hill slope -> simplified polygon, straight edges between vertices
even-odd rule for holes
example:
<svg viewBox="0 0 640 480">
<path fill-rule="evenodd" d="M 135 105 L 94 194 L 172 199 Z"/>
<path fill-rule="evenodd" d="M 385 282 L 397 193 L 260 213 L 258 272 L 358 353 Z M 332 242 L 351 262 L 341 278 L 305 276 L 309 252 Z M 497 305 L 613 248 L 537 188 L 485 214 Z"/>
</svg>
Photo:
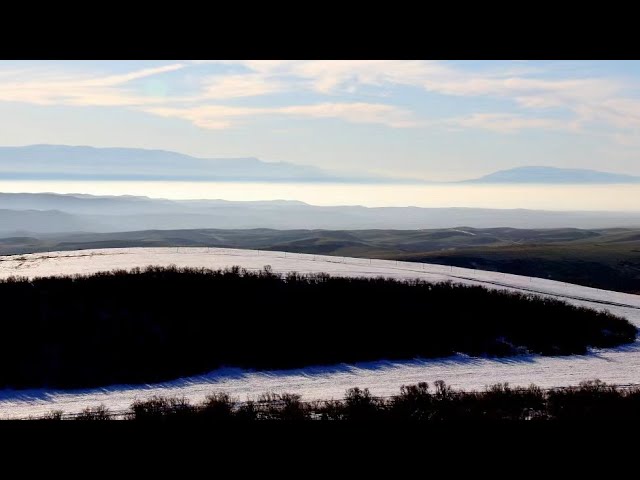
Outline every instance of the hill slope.
<svg viewBox="0 0 640 480">
<path fill-rule="evenodd" d="M 272 250 L 313 254 L 418 261 L 547 278 L 594 287 L 640 294 L 640 229 L 528 229 L 500 228 L 480 229 L 465 227 L 448 229 L 418 230 L 283 230 L 261 229 L 225 230 L 215 229 L 175 230 L 152 230 L 98 234 L 88 233 L 53 235 L 32 234 L 0 238 L 0 254 L 17 254 L 46 251 L 125 247 L 150 247 L 193 246 Z"/>
<path fill-rule="evenodd" d="M 49 389 L 22 391 L 0 389 L 0 417 L 22 417 L 45 414 L 54 409 L 76 412 L 90 406 L 102 404 L 113 410 L 125 410 L 135 399 L 148 399 L 156 395 L 186 397 L 193 402 L 200 401 L 213 392 L 225 392 L 242 400 L 267 392 L 294 392 L 302 394 L 306 400 L 340 398 L 346 389 L 355 386 L 370 388 L 373 395 L 395 395 L 399 387 L 421 381 L 432 382 L 441 378 L 456 388 L 477 389 L 500 382 L 526 386 L 533 382 L 543 387 L 574 385 L 583 380 L 598 378 L 611 383 L 624 384 L 640 382 L 640 350 L 638 341 L 628 347 L 600 350 L 593 354 L 559 358 L 532 356 L 507 359 L 476 358 L 460 355 L 444 359 L 361 363 L 353 366 L 341 365 L 284 371 L 259 372 L 236 369 L 223 369 L 194 377 L 144 386 L 122 385 L 67 392 Z M 389 261 L 348 258 L 318 257 L 271 252 L 201 249 L 173 249 L 144 249 L 79 252 L 73 255 L 52 253 L 16 258 L 0 258 L 0 276 L 82 272 L 150 264 L 218 267 L 236 265 L 259 268 L 270 263 L 274 271 L 327 272 L 338 275 L 372 276 L 383 275 L 395 278 L 449 279 L 463 283 L 550 295 L 576 305 L 608 310 L 640 326 L 640 297 L 570 285 L 547 280 L 438 266 Z"/>
</svg>

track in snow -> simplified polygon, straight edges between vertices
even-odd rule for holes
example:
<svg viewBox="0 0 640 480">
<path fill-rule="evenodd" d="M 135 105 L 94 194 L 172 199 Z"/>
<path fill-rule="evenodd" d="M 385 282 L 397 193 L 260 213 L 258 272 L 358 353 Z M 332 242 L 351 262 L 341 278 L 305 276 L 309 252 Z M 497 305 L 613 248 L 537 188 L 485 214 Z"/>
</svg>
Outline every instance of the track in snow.
<svg viewBox="0 0 640 480">
<path fill-rule="evenodd" d="M 592 352 L 587 356 L 553 357 L 528 356 L 505 359 L 482 359 L 460 356 L 438 360 L 394 362 L 381 361 L 351 366 L 343 365 L 274 372 L 250 372 L 237 369 L 222 369 L 206 375 L 150 386 L 122 386 L 76 391 L 24 390 L 20 391 L 0 390 L 0 418 L 40 415 L 56 408 L 69 413 L 102 403 L 114 410 L 126 409 L 134 400 L 160 394 L 185 396 L 197 402 L 213 391 L 226 391 L 243 399 L 268 391 L 301 393 L 305 399 L 341 398 L 346 389 L 354 386 L 369 387 L 374 395 L 390 395 L 398 393 L 400 385 L 441 379 L 458 388 L 475 389 L 499 382 L 508 382 L 514 385 L 536 384 L 547 387 L 578 384 L 581 380 L 598 378 L 611 383 L 640 383 L 640 340 L 629 346 Z M 341 276 L 381 276 L 403 279 L 421 278 L 430 281 L 448 281 L 551 296 L 577 305 L 606 310 L 629 319 L 635 326 L 640 326 L 640 296 L 596 289 L 544 279 L 430 264 L 234 249 L 173 247 L 169 248 L 134 248 L 89 250 L 0 257 L 0 279 L 13 275 L 30 277 L 66 274 L 87 274 L 107 270 L 173 264 L 182 267 L 205 267 L 214 269 L 237 265 L 249 269 L 260 269 L 269 264 L 275 272 L 326 273 Z"/>
</svg>

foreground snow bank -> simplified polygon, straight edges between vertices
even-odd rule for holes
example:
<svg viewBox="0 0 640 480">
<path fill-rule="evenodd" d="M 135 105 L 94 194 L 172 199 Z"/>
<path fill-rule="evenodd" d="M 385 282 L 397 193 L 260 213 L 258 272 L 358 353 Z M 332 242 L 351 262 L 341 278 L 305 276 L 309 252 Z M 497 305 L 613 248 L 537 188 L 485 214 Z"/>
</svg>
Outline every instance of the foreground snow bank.
<svg viewBox="0 0 640 480">
<path fill-rule="evenodd" d="M 608 383 L 623 384 L 640 383 L 640 342 L 631 346 L 599 352 L 586 356 L 558 357 L 520 357 L 508 359 L 482 359 L 459 356 L 438 360 L 391 362 L 386 361 L 272 372 L 253 372 L 236 369 L 221 369 L 206 375 L 181 379 L 160 384 L 128 386 L 124 385 L 75 391 L 31 390 L 0 390 L 0 418 L 22 418 L 30 415 L 39 416 L 54 410 L 62 410 L 67 413 L 79 412 L 88 406 L 103 404 L 113 411 L 125 411 L 137 399 L 147 399 L 156 395 L 185 397 L 197 403 L 213 392 L 226 392 L 241 400 L 254 399 L 266 391 L 300 393 L 304 400 L 342 398 L 347 389 L 356 386 L 369 388 L 375 396 L 388 396 L 397 394 L 401 385 L 415 384 L 422 381 L 432 382 L 441 379 L 453 387 L 467 390 L 480 388 L 504 381 L 516 386 L 527 386 L 532 383 L 544 388 L 558 386 L 577 385 L 580 381 L 598 378 Z"/>
</svg>

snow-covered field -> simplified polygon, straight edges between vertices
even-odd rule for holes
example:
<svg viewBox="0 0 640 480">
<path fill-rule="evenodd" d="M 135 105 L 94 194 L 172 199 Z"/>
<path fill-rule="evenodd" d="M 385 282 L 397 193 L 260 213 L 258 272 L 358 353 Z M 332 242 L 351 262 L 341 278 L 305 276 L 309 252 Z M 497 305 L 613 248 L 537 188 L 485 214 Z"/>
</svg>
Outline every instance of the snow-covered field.
<svg viewBox="0 0 640 480">
<path fill-rule="evenodd" d="M 397 393 L 401 385 L 441 379 L 458 388 L 477 389 L 498 382 L 508 382 L 514 385 L 537 384 L 544 387 L 574 385 L 582 380 L 598 378 L 607 382 L 623 384 L 640 383 L 640 341 L 620 348 L 595 351 L 589 355 L 556 358 L 532 356 L 496 360 L 472 358 L 461 356 L 439 360 L 394 362 L 375 362 L 351 366 L 343 365 L 274 372 L 251 372 L 234 369 L 222 369 L 206 375 L 156 385 L 136 386 L 119 386 L 77 391 L 25 390 L 20 391 L 0 390 L 0 418 L 40 415 L 56 408 L 69 413 L 102 403 L 114 410 L 124 410 L 135 400 L 159 394 L 185 396 L 197 402 L 213 391 L 226 391 L 243 400 L 266 391 L 301 393 L 304 399 L 325 399 L 342 397 L 346 389 L 354 386 L 367 387 L 376 395 L 391 395 Z M 15 276 L 31 277 L 94 272 L 151 265 L 169 265 L 216 268 L 238 265 L 248 269 L 259 269 L 269 264 L 275 272 L 297 271 L 302 273 L 321 272 L 343 276 L 382 276 L 400 279 L 421 278 L 431 281 L 449 280 L 460 283 L 482 285 L 492 288 L 530 292 L 562 299 L 573 304 L 606 310 L 625 317 L 640 328 L 640 296 L 596 289 L 544 279 L 429 264 L 234 249 L 173 247 L 169 248 L 128 248 L 56 252 L 0 257 L 0 278 Z"/>
</svg>

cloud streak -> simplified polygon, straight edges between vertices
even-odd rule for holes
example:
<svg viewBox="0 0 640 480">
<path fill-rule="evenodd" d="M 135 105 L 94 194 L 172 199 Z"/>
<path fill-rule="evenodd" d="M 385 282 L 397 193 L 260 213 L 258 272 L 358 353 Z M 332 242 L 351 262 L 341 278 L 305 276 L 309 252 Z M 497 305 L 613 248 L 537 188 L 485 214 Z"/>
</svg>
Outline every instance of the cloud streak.
<svg viewBox="0 0 640 480">
<path fill-rule="evenodd" d="M 640 103 L 628 93 L 632 86 L 629 82 L 614 77 L 600 78 L 581 77 L 573 78 L 555 78 L 549 69 L 506 66 L 482 71 L 473 71 L 439 61 L 240 61 L 233 64 L 242 66 L 260 79 L 277 78 L 291 89 L 303 89 L 325 96 L 332 96 L 357 93 L 364 87 L 376 88 L 386 92 L 398 86 L 417 88 L 432 94 L 472 98 L 491 98 L 510 101 L 517 113 L 499 113 L 473 112 L 464 117 L 453 118 L 443 122 L 430 118 L 417 123 L 424 125 L 455 125 L 459 128 L 481 129 L 501 133 L 514 133 L 522 130 L 541 129 L 558 129 L 581 133 L 591 133 L 602 126 L 629 131 L 639 127 Z M 557 111 L 565 112 L 573 117 L 567 122 L 562 122 L 547 114 Z"/>
<path fill-rule="evenodd" d="M 418 122 L 409 111 L 391 105 L 367 103 L 319 103 L 315 104 L 263 108 L 253 107 L 239 107 L 219 105 L 212 105 L 181 108 L 153 107 L 145 108 L 146 112 L 165 117 L 182 119 L 187 120 L 202 128 L 213 129 L 223 129 L 238 125 L 242 120 L 267 115 L 283 115 L 287 116 L 332 119 L 339 119 L 353 123 L 359 123 L 378 124 L 396 128 L 407 128 L 419 126 Z"/>
<path fill-rule="evenodd" d="M 106 106 L 131 106 L 155 103 L 163 100 L 134 93 L 131 89 L 123 88 L 130 82 L 136 80 L 182 69 L 186 64 L 179 63 L 159 67 L 136 70 L 124 74 L 110 75 L 73 75 L 56 72 L 33 72 L 28 76 L 34 80 L 24 80 L 24 74 L 20 75 L 13 74 L 6 80 L 0 81 L 0 101 L 28 103 L 38 105 Z"/>
<path fill-rule="evenodd" d="M 241 74 L 239 75 L 233 75 L 219 76 L 207 79 L 203 83 L 202 99 L 207 99 L 222 100 L 241 97 L 247 97 L 267 95 L 278 92 L 286 91 L 287 87 L 286 83 L 277 80 L 273 80 L 271 77 L 259 74 Z"/>
<path fill-rule="evenodd" d="M 0 70 L 0 102 L 15 102 L 46 106 L 59 105 L 83 107 L 90 106 L 129 108 L 164 117 L 184 119 L 203 129 L 222 129 L 247 124 L 253 118 L 269 115 L 332 119 L 354 123 L 384 125 L 393 128 L 436 128 L 479 129 L 502 134 L 511 134 L 525 130 L 562 130 L 588 134 L 603 128 L 615 130 L 611 138 L 627 137 L 640 127 L 640 101 L 632 95 L 633 86 L 622 79 L 611 77 L 554 77 L 552 68 L 515 68 L 510 65 L 479 69 L 438 61 L 268 61 L 178 62 L 116 74 L 72 73 L 60 69 Z M 470 99 L 485 98 L 508 102 L 511 111 L 502 113 L 475 111 L 449 118 L 436 111 L 420 115 L 406 104 L 400 105 L 394 97 L 395 88 L 411 88 L 429 95 L 452 96 Z M 135 81 L 184 70 L 194 79 L 189 90 L 170 95 L 148 93 Z M 270 98 L 278 94 L 277 105 L 247 104 L 255 99 Z M 360 94 L 363 90 L 386 101 L 362 101 Z M 570 119 L 559 122 L 557 112 Z M 297 95 L 311 97 L 303 102 Z"/>
<path fill-rule="evenodd" d="M 557 119 L 541 118 L 534 118 L 521 115 L 506 113 L 477 113 L 466 116 L 448 119 L 443 122 L 446 125 L 456 128 L 469 128 L 486 130 L 499 133 L 508 134 L 512 134 L 525 129 L 539 129 L 559 131 L 564 130 L 576 131 L 578 127 L 573 123 L 569 123 Z"/>
</svg>

